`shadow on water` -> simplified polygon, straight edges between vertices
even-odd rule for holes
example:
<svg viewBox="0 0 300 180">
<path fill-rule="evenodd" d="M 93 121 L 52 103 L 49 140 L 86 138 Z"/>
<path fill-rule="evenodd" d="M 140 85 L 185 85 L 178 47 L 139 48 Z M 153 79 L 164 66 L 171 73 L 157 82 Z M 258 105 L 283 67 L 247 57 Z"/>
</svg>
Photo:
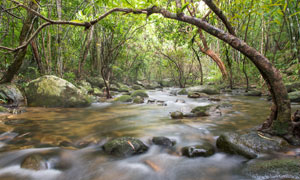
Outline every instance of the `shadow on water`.
<svg viewBox="0 0 300 180">
<path fill-rule="evenodd" d="M 216 139 L 221 133 L 252 128 L 262 123 L 269 114 L 270 103 L 264 99 L 256 97 L 252 97 L 221 95 L 222 102 L 212 102 L 205 99 L 189 99 L 185 96 L 170 96 L 170 90 L 162 91 L 149 91 L 150 99 L 163 100 L 168 106 L 159 106 L 155 104 L 146 104 L 137 105 L 104 103 L 94 104 L 88 108 L 77 109 L 41 108 L 28 108 L 27 112 L 20 115 L 10 116 L 0 124 L 0 130 L 4 129 L 7 133 L 1 135 L 2 144 L 0 144 L 0 179 L 23 179 L 93 180 L 109 180 L 113 179 L 124 180 L 179 180 L 250 179 L 241 175 L 240 170 L 246 160 L 240 157 L 227 155 L 219 152 L 209 158 L 187 158 L 180 156 L 180 150 L 183 146 L 198 144 L 203 141 L 208 141 L 214 144 Z M 102 152 L 101 146 L 109 139 L 124 136 L 131 136 L 139 138 L 151 148 L 144 154 L 123 159 L 111 157 Z M 169 113 L 177 110 L 187 112 L 198 105 L 203 106 L 210 104 L 222 104 L 229 105 L 220 114 L 206 117 L 175 120 L 171 119 Z M 47 154 L 48 169 L 36 171 L 20 168 L 20 164 L 25 157 L 34 153 L 42 153 Z M 151 144 L 150 139 L 154 136 L 167 136 L 177 142 L 173 149 L 165 149 Z M 56 162 L 63 162 L 66 168 L 55 168 Z M 182 99 L 186 103 L 176 103 L 176 99 Z"/>
</svg>

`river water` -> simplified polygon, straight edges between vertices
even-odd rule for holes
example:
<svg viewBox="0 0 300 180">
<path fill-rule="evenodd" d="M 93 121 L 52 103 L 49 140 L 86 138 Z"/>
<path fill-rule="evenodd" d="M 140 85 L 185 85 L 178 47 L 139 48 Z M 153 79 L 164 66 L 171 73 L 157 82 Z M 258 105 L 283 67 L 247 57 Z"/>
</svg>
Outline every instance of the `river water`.
<svg viewBox="0 0 300 180">
<path fill-rule="evenodd" d="M 222 94 L 220 102 L 213 102 L 206 99 L 190 99 L 185 96 L 171 96 L 170 91 L 174 89 L 148 91 L 150 99 L 163 100 L 166 106 L 145 103 L 137 105 L 130 104 L 96 103 L 89 108 L 71 109 L 45 108 L 28 108 L 24 114 L 8 116 L 0 125 L 0 179 L 15 180 L 119 180 L 216 180 L 252 179 L 240 173 L 246 159 L 239 156 L 230 155 L 219 152 L 209 158 L 187 158 L 180 155 L 180 149 L 185 146 L 198 144 L 205 140 L 215 144 L 216 139 L 221 133 L 249 129 L 261 124 L 265 120 L 269 113 L 270 102 L 266 101 L 265 98 Z M 128 158 L 118 158 L 107 155 L 102 150 L 101 146 L 111 138 L 126 136 L 137 137 L 150 147 L 146 153 Z M 193 107 L 207 105 L 210 104 L 223 104 L 227 106 L 219 112 L 207 117 L 191 118 L 176 120 L 170 118 L 170 112 L 178 110 L 188 113 Z M 25 157 L 34 153 L 44 154 L 47 166 L 46 170 L 35 171 L 21 168 L 20 164 Z M 165 136 L 176 141 L 175 147 L 168 149 L 150 144 L 153 136 Z M 294 105 L 293 109 L 299 109 L 299 105 Z M 179 99 L 186 102 L 175 102 Z"/>
</svg>

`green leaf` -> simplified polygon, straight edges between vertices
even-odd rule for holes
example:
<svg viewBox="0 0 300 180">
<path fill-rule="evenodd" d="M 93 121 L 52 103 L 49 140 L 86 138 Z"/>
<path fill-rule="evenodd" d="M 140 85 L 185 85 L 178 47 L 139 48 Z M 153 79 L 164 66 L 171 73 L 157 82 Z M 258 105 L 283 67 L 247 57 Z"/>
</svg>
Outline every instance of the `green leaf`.
<svg viewBox="0 0 300 180">
<path fill-rule="evenodd" d="M 123 0 L 123 2 L 124 2 L 131 6 L 132 7 L 134 6 L 127 0 Z"/>
<path fill-rule="evenodd" d="M 189 3 L 187 3 L 183 5 L 180 11 L 181 13 L 188 7 Z"/>
</svg>

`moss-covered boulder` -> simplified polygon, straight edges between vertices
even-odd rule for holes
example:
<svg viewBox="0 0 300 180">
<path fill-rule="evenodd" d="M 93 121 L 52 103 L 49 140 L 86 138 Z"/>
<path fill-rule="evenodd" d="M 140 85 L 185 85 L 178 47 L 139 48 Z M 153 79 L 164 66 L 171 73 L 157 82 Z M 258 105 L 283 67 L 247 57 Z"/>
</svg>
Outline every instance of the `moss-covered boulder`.
<svg viewBox="0 0 300 180">
<path fill-rule="evenodd" d="M 138 90 L 134 91 L 131 95 L 132 97 L 136 97 L 139 96 L 143 98 L 148 98 L 149 97 L 145 90 Z"/>
<path fill-rule="evenodd" d="M 188 95 L 188 91 L 184 88 L 185 89 L 181 89 L 178 93 L 178 95 Z"/>
<path fill-rule="evenodd" d="M 18 105 L 24 102 L 24 98 L 21 92 L 17 87 L 15 84 L 12 84 L 8 83 L 6 84 L 1 84 L 0 87 L 0 99 L 4 102 L 9 104 Z"/>
<path fill-rule="evenodd" d="M 245 96 L 261 96 L 262 94 L 262 92 L 256 90 L 252 90 L 247 92 L 246 91 Z"/>
<path fill-rule="evenodd" d="M 122 138 L 117 138 L 110 141 L 105 144 L 104 144 L 103 148 L 106 153 L 117 156 L 122 157 L 127 157 L 132 155 L 139 154 L 146 152 L 148 149 L 148 148 L 143 142 L 138 139 L 131 137 L 120 137 Z"/>
<path fill-rule="evenodd" d="M 145 85 L 146 90 L 147 89 L 151 89 L 152 90 L 157 88 L 161 88 L 161 85 L 159 83 L 155 82 L 152 82 Z"/>
<path fill-rule="evenodd" d="M 94 87 L 96 87 L 103 88 L 105 85 L 103 78 L 99 76 L 95 77 L 91 77 L 87 78 L 87 81 Z"/>
<path fill-rule="evenodd" d="M 166 137 L 161 136 L 157 137 L 153 137 L 152 140 L 153 143 L 160 146 L 171 147 L 175 145 L 176 143 L 175 141 L 171 140 L 168 138 Z"/>
<path fill-rule="evenodd" d="M 132 97 L 128 95 L 122 95 L 122 96 L 115 98 L 115 100 L 113 101 L 117 102 L 121 102 L 125 103 L 128 102 L 132 102 Z"/>
<path fill-rule="evenodd" d="M 93 95 L 98 96 L 103 96 L 104 93 L 103 92 L 100 88 L 96 87 L 94 89 L 93 87 L 92 93 Z"/>
<path fill-rule="evenodd" d="M 89 93 L 93 91 L 93 89 L 90 83 L 84 80 L 80 80 L 82 81 L 79 81 L 78 86 L 80 90 L 81 88 L 84 92 Z"/>
<path fill-rule="evenodd" d="M 170 114 L 172 119 L 182 119 L 184 117 L 183 113 L 179 111 L 174 111 L 176 112 L 171 112 L 171 114 Z"/>
<path fill-rule="evenodd" d="M 130 90 L 129 86 L 126 85 L 121 83 L 118 83 L 118 87 L 119 87 L 118 91 L 121 92 L 129 92 Z"/>
<path fill-rule="evenodd" d="M 43 170 L 47 169 L 47 167 L 45 159 L 39 154 L 33 154 L 28 156 L 22 161 L 21 166 L 21 168 L 35 170 Z"/>
<path fill-rule="evenodd" d="M 119 91 L 119 87 L 115 84 L 111 84 L 110 86 L 110 90 L 113 91 Z"/>
<path fill-rule="evenodd" d="M 288 93 L 289 98 L 291 101 L 292 102 L 300 102 L 300 91 L 296 91 L 294 92 Z"/>
<path fill-rule="evenodd" d="M 160 83 L 162 87 L 171 87 L 175 85 L 174 80 L 170 78 L 166 78 L 162 80 L 161 81 Z"/>
<path fill-rule="evenodd" d="M 28 105 L 34 107 L 85 107 L 91 105 L 91 100 L 88 95 L 82 93 L 82 91 L 77 88 L 71 83 L 63 79 L 59 78 L 55 76 L 51 76 L 47 75 L 48 76 L 43 76 L 39 78 L 28 83 L 25 89 L 25 92 L 27 97 Z"/>
<path fill-rule="evenodd" d="M 205 142 L 199 145 L 195 145 L 183 147 L 181 150 L 183 156 L 190 157 L 207 157 L 211 156 L 215 153 L 215 149 L 214 146 L 207 142 Z"/>
<path fill-rule="evenodd" d="M 138 96 L 133 99 L 133 103 L 138 104 L 143 104 L 144 102 L 144 98 L 143 98 L 139 96 Z"/>
<path fill-rule="evenodd" d="M 213 105 L 209 105 L 205 106 L 198 106 L 193 109 L 192 109 L 191 113 L 192 113 L 199 117 L 204 116 L 209 116 L 209 111 L 212 106 Z"/>
<path fill-rule="evenodd" d="M 240 155 L 250 159 L 256 158 L 259 154 L 265 153 L 269 153 L 273 151 L 276 151 L 283 150 L 288 147 L 288 142 L 281 138 L 274 136 L 270 136 L 254 130 L 246 133 L 226 133 L 220 136 L 217 140 L 216 144 L 218 149 L 224 152 L 232 154 Z"/>
<path fill-rule="evenodd" d="M 144 89 L 144 87 L 139 85 L 136 85 L 136 84 L 132 86 L 132 89 L 136 90 L 140 90 Z"/>
<path fill-rule="evenodd" d="M 214 86 L 193 86 L 195 87 L 191 87 L 187 89 L 188 92 L 192 92 L 205 93 L 209 95 L 221 94 L 220 93 L 220 89 Z"/>
<path fill-rule="evenodd" d="M 249 176 L 250 176 L 255 179 L 292 179 L 300 179 L 300 159 L 298 158 L 279 158 L 281 159 L 260 160 L 253 161 L 247 164 L 245 168 L 244 167 L 243 172 Z"/>
</svg>

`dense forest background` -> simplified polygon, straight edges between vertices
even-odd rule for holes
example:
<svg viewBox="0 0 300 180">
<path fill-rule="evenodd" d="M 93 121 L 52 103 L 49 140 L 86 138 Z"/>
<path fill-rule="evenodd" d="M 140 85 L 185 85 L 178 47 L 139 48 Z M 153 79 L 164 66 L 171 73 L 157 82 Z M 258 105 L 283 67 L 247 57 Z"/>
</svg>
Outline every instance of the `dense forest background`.
<svg viewBox="0 0 300 180">
<path fill-rule="evenodd" d="M 127 83 L 132 83 L 138 80 L 149 81 L 161 81 L 167 78 L 172 79 L 177 86 L 184 87 L 189 84 L 199 84 L 213 82 L 227 82 L 231 87 L 255 83 L 260 86 L 264 86 L 264 82 L 255 66 L 244 56 L 223 42 L 190 25 L 181 22 L 165 19 L 158 15 L 151 16 L 122 13 L 113 13 L 90 28 L 86 29 L 82 27 L 63 25 L 53 25 L 42 29 L 39 33 L 29 44 L 22 61 L 22 66 L 17 74 L 17 81 L 23 83 L 45 74 L 54 74 L 74 83 L 78 80 L 90 76 L 101 76 L 108 81 L 118 80 Z M 216 3 L 230 21 L 237 36 L 259 51 L 271 61 L 273 65 L 283 73 L 284 80 L 288 82 L 299 79 L 300 45 L 300 24 L 299 20 L 300 6 L 299 0 L 295 1 L 283 0 L 251 0 L 247 1 L 233 0 L 227 1 L 222 0 Z M 154 5 L 165 7 L 172 12 L 180 11 L 204 19 L 213 25 L 221 29 L 226 29 L 215 14 L 210 12 L 209 8 L 202 2 L 182 2 L 187 4 L 180 9 L 176 8 L 175 1 L 137 1 L 129 0 L 119 1 L 91 0 L 82 1 L 43 0 L 39 1 L 27 1 L 21 2 L 36 10 L 45 17 L 55 20 L 64 20 L 78 23 L 93 20 L 113 7 L 124 7 L 141 9 Z M 12 1 L 0 1 L 0 46 L 13 49 L 24 43 L 44 22 L 39 17 L 30 17 L 30 13 Z M 22 52 L 12 52 L 0 47 L 0 70 L 3 75 Z"/>
</svg>

